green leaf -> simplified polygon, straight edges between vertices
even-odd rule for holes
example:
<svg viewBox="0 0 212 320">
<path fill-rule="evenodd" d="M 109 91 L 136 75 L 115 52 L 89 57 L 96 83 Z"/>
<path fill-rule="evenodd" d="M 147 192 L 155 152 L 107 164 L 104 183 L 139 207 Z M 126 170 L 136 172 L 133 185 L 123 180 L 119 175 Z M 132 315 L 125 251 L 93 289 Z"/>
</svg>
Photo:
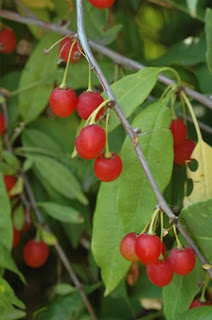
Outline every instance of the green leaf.
<svg viewBox="0 0 212 320">
<path fill-rule="evenodd" d="M 182 314 L 182 318 L 180 319 L 187 320 L 211 320 L 212 318 L 212 307 L 208 306 L 203 306 L 205 307 L 200 307 L 194 308 Z M 177 318 L 173 320 L 177 320 L 180 318 Z"/>
<path fill-rule="evenodd" d="M 77 223 L 81 223 L 84 221 L 83 217 L 78 210 L 75 209 L 71 207 L 61 205 L 56 203 L 50 202 L 40 202 L 37 204 L 45 210 L 47 214 L 56 219 L 63 222 Z"/>
<path fill-rule="evenodd" d="M 31 169 L 33 165 L 33 160 L 28 158 L 28 159 L 25 160 L 22 167 L 22 170 L 25 172 Z"/>
<path fill-rule="evenodd" d="M 108 183 L 102 183 L 98 194 L 96 207 L 94 215 L 92 244 L 92 249 L 95 261 L 100 268 L 103 281 L 106 288 L 105 295 L 107 295 L 113 290 L 114 290 L 127 271 L 130 265 L 131 264 L 121 256 L 119 249 L 120 243 L 125 234 L 123 228 L 121 220 L 118 213 L 117 202 L 117 192 L 118 182 L 116 179 L 114 182 Z"/>
<path fill-rule="evenodd" d="M 185 226 L 186 230 L 190 235 L 205 257 L 207 259 L 211 262 L 212 260 L 212 232 L 211 234 L 212 226 L 212 199 L 204 201 L 195 203 L 182 210 L 179 218 L 182 224 Z"/>
<path fill-rule="evenodd" d="M 143 170 L 129 138 L 127 137 L 123 146 L 121 156 L 123 163 L 123 170 L 119 180 L 118 203 L 119 213 L 122 220 L 125 232 L 133 231 L 136 232 L 141 232 L 153 213 L 157 201 L 155 195 Z M 169 130 L 171 119 L 170 111 L 159 101 L 149 106 L 140 113 L 134 120 L 131 127 L 140 127 L 142 132 L 147 132 L 147 134 L 137 138 L 140 144 L 147 162 L 161 192 L 163 192 L 165 188 L 168 184 L 171 177 L 173 162 L 173 145 L 171 131 Z"/>
<path fill-rule="evenodd" d="M 20 205 L 16 208 L 15 209 L 13 212 L 13 224 L 15 228 L 15 229 L 20 230 L 22 230 L 22 228 L 24 225 L 25 221 L 25 217 L 23 205 L 22 204 Z"/>
<path fill-rule="evenodd" d="M 21 78 L 19 84 L 19 89 L 24 88 L 30 84 L 36 84 L 32 88 L 24 91 L 19 95 L 19 111 L 24 120 L 25 124 L 34 120 L 38 117 L 38 116 L 44 109 L 48 103 L 50 93 L 53 87 L 54 82 L 56 77 L 57 63 L 58 54 L 57 50 L 52 50 L 50 55 L 44 57 L 44 49 L 49 47 L 58 40 L 58 35 L 54 33 L 46 33 L 44 37 L 40 41 L 34 50 L 29 59 L 22 73 Z"/>
<path fill-rule="evenodd" d="M 206 58 L 209 71 L 212 73 L 212 9 L 208 8 L 206 10 L 205 20 L 205 24 L 206 40 L 207 47 L 206 54 Z"/>
<path fill-rule="evenodd" d="M 120 106 L 126 118 L 128 118 L 139 105 L 143 103 L 146 98 L 150 93 L 155 85 L 157 81 L 159 70 L 159 68 L 146 68 L 141 70 L 134 74 L 126 76 L 120 80 L 115 82 L 111 87 Z M 109 127 L 109 131 L 113 130 L 120 124 L 120 120 L 118 118 L 115 113 L 112 113 L 110 119 Z"/>
<path fill-rule="evenodd" d="M 1 245 L 0 246 L 0 267 L 5 268 L 15 273 L 19 276 L 23 283 L 26 283 L 25 279 L 21 272 L 19 271 L 14 262 L 12 258 L 9 249 Z"/>
<path fill-rule="evenodd" d="M 197 259 L 195 267 L 191 273 L 185 276 L 180 276 L 175 274 L 170 284 L 163 288 L 163 306 L 165 315 L 167 320 L 180 319 L 185 319 L 181 315 L 184 311 L 188 310 L 188 308 L 196 295 L 200 291 L 199 285 L 197 280 L 198 278 L 200 282 L 200 276 L 204 279 L 204 271 L 200 274 L 201 267 L 201 263 Z M 175 297 L 171 300 L 170 297 Z"/>
<path fill-rule="evenodd" d="M 23 190 L 24 184 L 23 185 L 23 180 L 22 176 L 19 176 L 15 184 L 10 191 L 9 194 L 12 196 L 20 194 Z"/>
<path fill-rule="evenodd" d="M 12 246 L 13 232 L 12 228 L 11 213 L 10 203 L 8 197 L 5 186 L 4 182 L 1 175 L 0 176 L 0 197 L 1 201 L 0 210 L 0 235 L 1 233 L 0 241 L 0 245 L 1 245 L 10 250 Z"/>
<path fill-rule="evenodd" d="M 0 278 L 0 308 L 3 307 L 8 308 L 6 307 L 11 308 L 13 304 L 14 305 L 19 308 L 24 309 L 25 309 L 25 307 L 22 301 L 17 298 L 13 290 L 6 280 L 5 280 L 2 278 Z"/>
<path fill-rule="evenodd" d="M 15 156 L 11 153 L 5 150 L 4 149 L 2 156 L 3 154 L 3 159 L 4 159 L 6 163 L 16 170 L 19 169 L 20 166 L 19 161 L 16 156 Z"/>
<path fill-rule="evenodd" d="M 55 289 L 55 293 L 59 295 L 66 295 L 77 291 L 77 288 L 70 285 L 71 284 L 65 283 L 61 283 L 57 285 Z"/>
<path fill-rule="evenodd" d="M 67 320 L 80 319 L 79 315 L 84 306 L 82 299 L 79 293 L 77 292 L 76 292 L 69 295 L 59 297 L 52 302 L 47 308 L 47 309 L 39 314 L 36 319 L 39 320 Z"/>
<path fill-rule="evenodd" d="M 1 162 L 0 165 L 0 172 L 5 175 L 15 175 L 16 171 L 12 167 L 5 163 Z"/>
<path fill-rule="evenodd" d="M 80 185 L 74 176 L 67 167 L 66 167 L 59 162 L 49 157 L 42 156 L 38 156 L 32 155 L 34 156 L 30 156 L 33 160 L 36 168 L 43 178 L 47 180 L 52 187 L 58 192 L 66 197 L 70 199 L 78 199 L 81 203 L 86 204 L 89 202 L 82 192 Z"/>
<path fill-rule="evenodd" d="M 57 243 L 57 239 L 51 232 L 47 231 L 42 228 L 41 231 L 41 238 L 43 242 L 50 246 L 55 245 Z"/>
<path fill-rule="evenodd" d="M 190 15 L 195 18 L 196 16 L 197 10 L 198 0 L 186 0 L 187 5 Z"/>
<path fill-rule="evenodd" d="M 13 308 L 9 310 L 5 310 L 5 308 L 1 308 L 0 306 L 0 320 L 11 320 L 22 319 L 26 317 L 26 313 L 24 311 L 15 309 L 16 308 Z"/>
</svg>

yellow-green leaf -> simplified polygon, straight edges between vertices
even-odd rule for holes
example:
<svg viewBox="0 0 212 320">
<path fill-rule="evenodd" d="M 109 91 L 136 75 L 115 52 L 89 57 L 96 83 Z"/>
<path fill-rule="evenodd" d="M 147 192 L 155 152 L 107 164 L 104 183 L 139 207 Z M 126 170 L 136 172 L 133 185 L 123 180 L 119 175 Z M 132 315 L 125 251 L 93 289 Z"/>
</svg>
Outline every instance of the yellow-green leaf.
<svg viewBox="0 0 212 320">
<path fill-rule="evenodd" d="M 184 208 L 195 202 L 202 200 L 206 200 L 212 197 L 212 170 L 211 166 L 212 160 L 212 148 L 200 138 L 191 156 L 192 159 L 196 159 L 198 162 L 198 167 L 196 171 L 192 171 L 188 166 L 187 169 L 187 175 L 188 179 L 192 179 L 193 183 L 193 189 L 190 195 L 184 197 Z"/>
</svg>

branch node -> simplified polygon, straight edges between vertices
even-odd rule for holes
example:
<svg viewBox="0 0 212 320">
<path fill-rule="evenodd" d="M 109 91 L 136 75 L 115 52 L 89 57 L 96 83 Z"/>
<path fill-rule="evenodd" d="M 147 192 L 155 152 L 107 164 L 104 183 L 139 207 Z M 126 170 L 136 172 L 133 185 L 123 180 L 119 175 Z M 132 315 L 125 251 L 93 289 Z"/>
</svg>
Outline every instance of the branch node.
<svg viewBox="0 0 212 320">
<path fill-rule="evenodd" d="M 113 109 L 115 105 L 115 101 L 112 100 L 110 101 L 106 104 L 107 108 L 112 109 Z"/>
</svg>

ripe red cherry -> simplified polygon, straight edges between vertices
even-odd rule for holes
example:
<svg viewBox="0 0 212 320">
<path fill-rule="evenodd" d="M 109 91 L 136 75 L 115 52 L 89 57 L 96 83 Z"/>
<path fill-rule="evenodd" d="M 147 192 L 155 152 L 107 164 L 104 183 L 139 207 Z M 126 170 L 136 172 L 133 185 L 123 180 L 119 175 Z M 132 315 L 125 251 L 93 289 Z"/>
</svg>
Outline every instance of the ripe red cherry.
<svg viewBox="0 0 212 320">
<path fill-rule="evenodd" d="M 120 252 L 121 254 L 126 260 L 134 262 L 139 260 L 136 254 L 135 249 L 135 245 L 137 237 L 137 234 L 133 232 L 129 233 L 122 239 L 120 246 Z"/>
<path fill-rule="evenodd" d="M 51 92 L 49 99 L 49 103 L 51 108 L 54 113 L 55 114 L 60 117 L 67 117 L 69 116 L 75 111 L 77 102 L 77 97 L 74 91 L 69 87 L 62 88 L 56 87 Z"/>
<path fill-rule="evenodd" d="M 83 128 L 80 132 L 78 136 L 75 141 L 75 146 L 78 153 L 82 158 L 87 159 L 93 159 L 97 157 L 103 150 L 106 142 L 106 136 L 105 132 L 103 128 L 97 125 L 91 125 Z"/>
<path fill-rule="evenodd" d="M 89 0 L 90 3 L 97 8 L 101 9 L 108 8 L 113 5 L 113 4 L 115 0 Z"/>
<path fill-rule="evenodd" d="M 104 100 L 100 94 L 95 92 L 88 92 L 86 91 L 82 93 L 78 96 L 77 109 L 77 111 L 80 117 L 83 119 L 87 120 L 90 115 Z M 101 108 L 96 117 L 96 120 L 102 115 L 104 111 L 104 107 L 102 108 Z"/>
<path fill-rule="evenodd" d="M 0 52 L 7 54 L 11 53 L 15 49 L 16 45 L 16 36 L 14 32 L 11 28 L 4 26 L 2 30 L 0 30 Z"/>
<path fill-rule="evenodd" d="M 196 300 L 193 300 L 189 307 L 189 309 L 192 309 L 197 307 L 212 306 L 212 302 L 208 301 L 204 302 L 202 302 L 198 299 L 194 299 Z"/>
<path fill-rule="evenodd" d="M 17 231 L 13 226 L 13 241 L 12 246 L 13 248 L 17 246 L 20 242 L 21 237 L 21 233 L 18 229 Z"/>
<path fill-rule="evenodd" d="M 33 239 L 32 239 L 28 241 L 24 247 L 23 252 L 24 260 L 27 265 L 33 268 L 38 268 L 45 264 L 46 260 L 47 261 L 49 254 L 49 249 L 48 245 L 43 242 L 39 242 Z"/>
<path fill-rule="evenodd" d="M 163 260 L 158 260 L 152 263 L 148 264 L 147 263 L 146 269 L 147 275 L 150 281 L 155 285 L 161 287 L 163 287 L 169 284 L 171 281 L 173 277 L 173 272 L 171 268 L 170 267 L 168 259 L 167 258 Z"/>
<path fill-rule="evenodd" d="M 163 241 L 162 244 L 162 253 L 165 258 L 166 255 L 166 247 Z"/>
<path fill-rule="evenodd" d="M 178 145 L 182 143 L 186 139 L 187 133 L 187 127 L 184 122 L 181 118 L 179 118 L 177 119 L 172 121 L 170 128 L 172 132 L 173 137 L 173 141 L 174 145 Z"/>
<path fill-rule="evenodd" d="M 5 128 L 5 122 L 4 117 L 2 113 L 0 113 L 0 135 L 1 137 L 4 132 Z"/>
<path fill-rule="evenodd" d="M 95 159 L 94 168 L 95 174 L 99 180 L 106 182 L 110 182 L 118 178 L 120 175 L 122 171 L 122 161 L 120 157 L 115 153 L 112 153 L 112 157 L 108 158 L 105 158 L 105 154 L 104 153 L 99 156 L 98 156 L 96 160 Z"/>
<path fill-rule="evenodd" d="M 68 37 L 64 39 L 63 40 L 60 44 L 59 50 L 60 54 L 60 56 L 63 60 L 67 62 L 68 61 L 68 57 L 71 46 L 74 40 L 69 37 Z M 77 42 L 76 42 L 73 47 L 71 54 L 70 61 L 69 63 L 74 63 L 78 61 L 81 57 L 82 54 L 81 53 L 78 49 L 78 45 Z"/>
<path fill-rule="evenodd" d="M 136 253 L 141 262 L 146 265 L 146 264 L 151 263 L 157 260 L 159 257 L 162 251 L 162 243 L 159 237 L 155 235 L 150 235 L 146 233 L 143 233 L 137 237 L 135 249 L 136 251 Z"/>
<path fill-rule="evenodd" d="M 190 273 L 193 269 L 195 265 L 195 254 L 192 248 L 188 247 L 186 247 L 181 249 L 175 248 L 170 252 L 169 259 L 170 266 L 175 273 L 179 275 L 186 275 Z"/>
<path fill-rule="evenodd" d="M 194 141 L 190 139 L 186 140 L 182 143 L 179 145 L 174 146 L 174 162 L 177 164 L 182 166 L 185 165 L 185 161 L 187 160 L 191 160 L 191 155 L 195 147 Z"/>
<path fill-rule="evenodd" d="M 16 183 L 16 180 L 14 176 L 6 175 L 4 176 L 3 177 L 6 188 L 8 194 L 10 199 L 11 199 L 15 196 L 9 195 L 9 193 L 10 191 Z"/>
</svg>

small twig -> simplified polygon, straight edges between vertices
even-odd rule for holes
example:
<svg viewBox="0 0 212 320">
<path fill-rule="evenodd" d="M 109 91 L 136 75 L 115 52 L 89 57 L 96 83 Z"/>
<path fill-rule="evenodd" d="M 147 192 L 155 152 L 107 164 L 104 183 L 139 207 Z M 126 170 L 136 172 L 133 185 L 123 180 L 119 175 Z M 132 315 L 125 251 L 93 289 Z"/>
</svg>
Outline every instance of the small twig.
<svg viewBox="0 0 212 320">
<path fill-rule="evenodd" d="M 34 12 L 32 12 L 19 0 L 14 0 L 14 1 L 16 4 L 18 6 L 30 17 L 34 19 L 38 19 L 37 18 L 33 13 Z"/>
<path fill-rule="evenodd" d="M 66 35 L 70 34 L 70 29 L 66 29 L 62 26 L 52 23 L 35 19 L 28 17 L 23 16 L 17 13 L 5 10 L 0 10 L 0 17 L 26 24 L 35 25 L 47 30 L 61 34 Z M 91 48 L 104 55 L 108 57 L 115 63 L 129 68 L 133 70 L 139 70 L 147 67 L 138 62 L 128 58 L 91 40 L 89 40 L 89 45 L 90 43 Z M 212 99 L 208 98 L 204 95 L 196 91 L 191 89 L 186 86 L 182 86 L 182 90 L 183 89 L 187 95 L 206 106 L 212 109 Z M 174 81 L 167 77 L 163 75 L 159 75 L 158 80 L 165 85 L 169 85 L 174 82 Z"/>
<path fill-rule="evenodd" d="M 178 229 L 183 236 L 189 244 L 194 250 L 196 254 L 203 265 L 207 261 L 201 252 L 193 241 L 190 237 L 186 232 L 183 227 L 178 221 L 176 217 L 163 197 L 150 170 L 140 146 L 139 143 L 133 144 L 134 140 L 134 132 L 128 121 L 125 117 L 117 102 L 113 93 L 106 79 L 94 57 L 88 44 L 85 32 L 84 26 L 83 9 L 83 5 L 82 0 L 76 0 L 77 4 L 77 18 L 78 36 L 85 54 L 94 67 L 94 69 L 99 80 L 107 95 L 108 99 L 116 102 L 113 109 L 116 113 L 126 132 L 131 140 L 136 153 L 143 169 L 156 196 L 159 205 L 162 211 L 166 213 L 172 223 L 175 223 Z M 212 280 L 212 270 L 207 270 L 211 278 Z"/>
<path fill-rule="evenodd" d="M 72 268 L 66 255 L 59 243 L 56 243 L 54 246 L 69 275 L 77 289 L 78 289 L 84 303 L 90 315 L 93 320 L 96 320 L 96 317 L 91 305 L 84 291 L 83 286 L 78 279 Z M 51 233 L 51 230 L 45 222 L 45 221 L 42 215 L 37 206 L 35 198 L 28 179 L 26 175 L 26 173 L 21 170 L 20 172 L 24 182 L 24 187 L 28 197 L 30 201 L 30 203 L 39 222 L 47 231 Z M 5 131 L 4 135 L 5 143 L 6 147 L 9 152 L 13 153 L 13 149 L 10 143 L 8 133 L 7 131 L 8 127 L 8 117 L 6 104 L 5 100 L 3 100 L 2 105 L 3 114 L 5 119 L 6 119 L 5 124 Z M 29 206 L 28 202 L 24 193 L 22 193 L 21 198 L 25 206 L 28 208 Z"/>
</svg>

